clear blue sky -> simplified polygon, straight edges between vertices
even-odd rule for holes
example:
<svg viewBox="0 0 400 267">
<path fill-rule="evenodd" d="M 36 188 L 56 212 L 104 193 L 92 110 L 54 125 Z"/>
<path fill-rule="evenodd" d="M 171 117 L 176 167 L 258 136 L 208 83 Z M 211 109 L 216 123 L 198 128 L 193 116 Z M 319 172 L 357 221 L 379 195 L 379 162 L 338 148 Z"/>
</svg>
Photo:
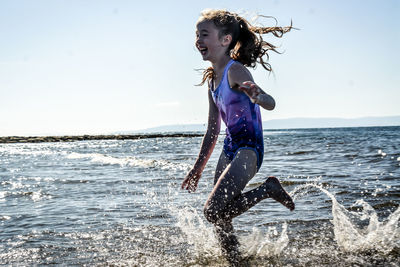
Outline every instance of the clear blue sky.
<svg viewBox="0 0 400 267">
<path fill-rule="evenodd" d="M 202 78 L 194 69 L 208 67 L 194 47 L 195 24 L 201 11 L 206 8 L 223 8 L 252 17 L 257 14 L 275 16 L 281 25 L 293 24 L 302 30 L 289 32 L 283 39 L 265 38 L 281 47 L 282 55 L 270 55 L 275 75 L 268 75 L 261 67 L 252 72 L 257 83 L 277 100 L 277 108 L 273 111 L 263 111 L 263 120 L 297 117 L 355 117 L 400 115 L 400 19 L 400 0 L 374 1 L 367 0 L 312 1 L 235 1 L 121 1 L 1 0 L 0 5 L 0 135 L 61 134 L 92 134 L 141 129 L 154 126 L 183 123 L 206 123 L 208 109 L 206 87 L 193 86 Z M 271 20 L 261 19 L 264 25 L 274 24 Z"/>
</svg>

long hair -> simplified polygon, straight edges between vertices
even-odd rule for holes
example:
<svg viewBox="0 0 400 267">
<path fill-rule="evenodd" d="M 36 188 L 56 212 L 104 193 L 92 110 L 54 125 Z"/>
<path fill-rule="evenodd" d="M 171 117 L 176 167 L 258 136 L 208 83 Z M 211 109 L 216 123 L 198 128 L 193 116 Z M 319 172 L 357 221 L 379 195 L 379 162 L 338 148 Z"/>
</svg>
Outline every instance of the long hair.
<svg viewBox="0 0 400 267">
<path fill-rule="evenodd" d="M 219 31 L 219 37 L 230 34 L 232 37 L 232 42 L 231 42 L 227 52 L 230 57 L 248 67 L 255 68 L 258 63 L 269 72 L 271 72 L 272 68 L 269 62 L 269 58 L 268 51 L 279 53 L 276 49 L 277 47 L 270 43 L 263 40 L 262 35 L 270 33 L 279 38 L 292 29 L 292 25 L 284 27 L 259 27 L 251 25 L 247 20 L 234 13 L 223 10 L 206 10 L 201 13 L 200 21 L 212 21 Z M 199 85 L 203 85 L 207 81 L 211 81 L 214 75 L 213 67 L 210 67 L 204 71 L 202 80 Z"/>
</svg>

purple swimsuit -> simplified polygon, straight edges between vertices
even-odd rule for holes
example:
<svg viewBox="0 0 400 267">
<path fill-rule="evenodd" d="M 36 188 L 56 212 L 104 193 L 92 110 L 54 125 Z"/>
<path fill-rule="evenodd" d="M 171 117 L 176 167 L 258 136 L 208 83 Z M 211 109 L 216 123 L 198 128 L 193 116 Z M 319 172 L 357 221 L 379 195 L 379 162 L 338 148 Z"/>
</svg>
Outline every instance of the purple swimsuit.
<svg viewBox="0 0 400 267">
<path fill-rule="evenodd" d="M 235 61 L 231 59 L 225 67 L 221 82 L 215 90 L 211 90 L 212 92 L 213 99 L 220 113 L 222 119 L 226 125 L 226 137 L 224 141 L 224 152 L 231 161 L 233 159 L 238 151 L 243 148 L 252 149 L 257 153 L 257 165 L 259 170 L 263 159 L 264 152 L 263 133 L 261 117 L 259 105 L 252 103 L 249 98 L 245 93 L 233 90 L 229 85 L 228 76 L 228 70 Z"/>
</svg>

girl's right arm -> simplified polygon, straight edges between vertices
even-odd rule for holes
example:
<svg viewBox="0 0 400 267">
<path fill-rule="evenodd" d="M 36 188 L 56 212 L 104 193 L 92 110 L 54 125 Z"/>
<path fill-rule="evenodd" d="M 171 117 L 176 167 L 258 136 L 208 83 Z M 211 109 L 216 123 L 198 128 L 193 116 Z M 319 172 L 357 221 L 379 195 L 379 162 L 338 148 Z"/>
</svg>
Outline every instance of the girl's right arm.
<svg viewBox="0 0 400 267">
<path fill-rule="evenodd" d="M 221 120 L 219 112 L 217 107 L 212 99 L 211 90 L 208 90 L 209 109 L 208 124 L 207 130 L 203 138 L 201 146 L 199 155 L 192 169 L 188 173 L 185 178 L 182 184 L 181 188 L 193 192 L 196 190 L 199 180 L 206 165 L 211 155 L 217 141 L 218 136 L 220 131 Z"/>
</svg>

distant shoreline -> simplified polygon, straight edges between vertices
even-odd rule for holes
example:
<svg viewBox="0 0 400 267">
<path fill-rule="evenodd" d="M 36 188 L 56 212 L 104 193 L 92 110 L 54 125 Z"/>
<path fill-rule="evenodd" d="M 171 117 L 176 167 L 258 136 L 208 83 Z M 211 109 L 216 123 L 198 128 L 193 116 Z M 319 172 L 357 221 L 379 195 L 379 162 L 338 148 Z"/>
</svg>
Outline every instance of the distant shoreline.
<svg viewBox="0 0 400 267">
<path fill-rule="evenodd" d="M 400 116 L 386 116 L 384 117 L 363 117 L 350 119 L 346 118 L 308 118 L 304 117 L 281 119 L 275 119 L 263 121 L 263 128 L 268 130 L 299 129 L 330 128 L 365 127 L 373 127 L 400 126 Z M 168 132 L 172 133 L 181 132 L 203 132 L 207 129 L 207 124 L 178 124 L 176 125 L 167 125 L 133 131 L 119 132 L 122 134 L 154 133 L 164 133 Z"/>
<path fill-rule="evenodd" d="M 78 141 L 101 140 L 135 140 L 140 139 L 163 138 L 177 138 L 182 137 L 186 138 L 197 137 L 204 137 L 204 131 L 183 131 L 181 132 L 169 132 L 145 133 L 129 134 L 89 135 L 73 135 L 51 136 L 0 136 L 0 144 L 17 143 L 33 143 L 56 142 L 74 142 Z M 400 126 L 361 126 L 357 127 L 330 127 L 318 128 L 320 127 L 312 128 L 298 128 L 276 129 L 264 129 L 264 132 L 273 131 L 290 131 L 294 130 L 327 129 L 325 130 L 334 129 L 341 129 L 364 128 L 383 128 L 400 127 Z M 220 134 L 225 134 L 223 130 Z"/>
<path fill-rule="evenodd" d="M 50 136 L 10 136 L 0 137 L 0 143 L 33 143 L 56 142 L 71 142 L 93 140 L 129 140 L 142 139 L 155 138 L 178 137 L 199 137 L 205 135 L 198 133 L 167 133 L 163 134 L 159 133 L 160 134 L 145 134 L 123 135 L 80 135 Z"/>
</svg>

